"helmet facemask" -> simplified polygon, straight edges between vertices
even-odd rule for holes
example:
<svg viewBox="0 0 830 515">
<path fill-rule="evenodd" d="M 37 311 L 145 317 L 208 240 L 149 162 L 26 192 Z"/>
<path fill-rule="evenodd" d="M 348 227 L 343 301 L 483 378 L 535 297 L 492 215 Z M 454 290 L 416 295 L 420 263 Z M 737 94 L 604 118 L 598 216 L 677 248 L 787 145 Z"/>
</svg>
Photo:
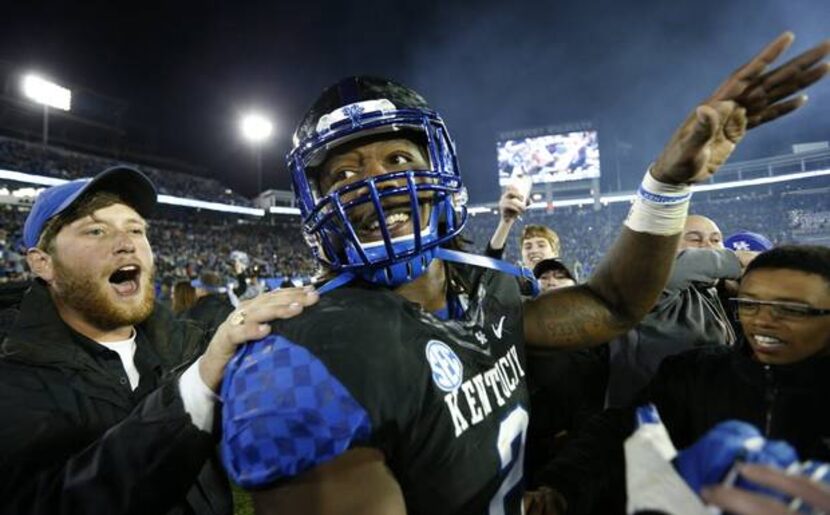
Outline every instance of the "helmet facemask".
<svg viewBox="0 0 830 515">
<path fill-rule="evenodd" d="M 425 108 L 396 108 L 389 100 L 382 99 L 349 104 L 319 118 L 314 136 L 300 142 L 287 158 L 303 219 L 303 233 L 319 259 L 333 272 L 353 272 L 368 281 L 389 286 L 396 286 L 415 279 L 426 271 L 438 247 L 447 243 L 459 233 L 466 220 L 466 192 L 460 180 L 453 144 L 443 122 L 437 114 Z M 342 149 L 344 145 L 363 145 L 371 141 L 401 138 L 422 146 L 427 163 L 424 169 L 396 170 L 382 175 L 362 176 L 355 180 L 338 182 L 328 191 L 320 191 L 319 169 L 334 149 Z"/>
</svg>

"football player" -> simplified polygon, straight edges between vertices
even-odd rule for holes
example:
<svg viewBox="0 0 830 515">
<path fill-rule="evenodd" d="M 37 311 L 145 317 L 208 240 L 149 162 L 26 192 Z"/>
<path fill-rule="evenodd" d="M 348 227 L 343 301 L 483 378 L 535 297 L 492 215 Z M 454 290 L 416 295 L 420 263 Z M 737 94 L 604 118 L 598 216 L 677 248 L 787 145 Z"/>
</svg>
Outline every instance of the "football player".
<svg viewBox="0 0 830 515">
<path fill-rule="evenodd" d="M 690 114 L 648 172 L 618 239 L 592 278 L 585 284 L 522 302 L 511 265 L 460 252 L 459 238 L 466 219 L 466 199 L 453 144 L 445 124 L 417 92 L 387 79 L 350 76 L 324 91 L 299 124 L 288 163 L 302 216 L 305 237 L 330 275 L 318 304 L 294 319 L 275 321 L 273 335 L 247 346 L 231 363 L 223 385 L 223 460 L 235 482 L 252 491 L 257 513 L 356 514 L 517 514 L 521 512 L 523 452 L 528 416 L 523 345 L 574 347 L 604 343 L 634 325 L 650 308 L 667 279 L 688 208 L 690 184 L 709 178 L 723 163 L 748 129 L 801 107 L 806 98 L 789 96 L 822 77 L 829 67 L 818 63 L 830 50 L 827 43 L 770 72 L 765 68 L 793 42 L 789 32 L 776 39 Z"/>
</svg>

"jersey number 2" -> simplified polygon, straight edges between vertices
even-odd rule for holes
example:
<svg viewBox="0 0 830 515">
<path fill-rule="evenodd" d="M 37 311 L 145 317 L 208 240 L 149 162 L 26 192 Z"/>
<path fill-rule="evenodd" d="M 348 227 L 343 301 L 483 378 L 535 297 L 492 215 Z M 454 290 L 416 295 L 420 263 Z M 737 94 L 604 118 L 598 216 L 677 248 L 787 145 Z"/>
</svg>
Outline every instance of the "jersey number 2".
<svg viewBox="0 0 830 515">
<path fill-rule="evenodd" d="M 505 497 L 522 481 L 524 464 L 524 450 L 529 416 L 527 411 L 518 405 L 500 424 L 497 440 L 497 448 L 500 456 L 501 470 L 509 469 L 498 490 L 490 503 L 488 515 L 506 515 Z M 517 439 L 519 444 L 515 446 Z"/>
</svg>

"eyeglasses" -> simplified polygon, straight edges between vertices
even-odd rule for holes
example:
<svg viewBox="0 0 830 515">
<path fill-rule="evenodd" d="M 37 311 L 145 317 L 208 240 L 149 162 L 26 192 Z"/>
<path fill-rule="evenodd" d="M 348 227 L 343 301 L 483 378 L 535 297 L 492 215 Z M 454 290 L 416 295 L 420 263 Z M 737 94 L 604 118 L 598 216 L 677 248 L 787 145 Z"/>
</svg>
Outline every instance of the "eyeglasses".
<svg viewBox="0 0 830 515">
<path fill-rule="evenodd" d="M 816 308 L 806 304 L 800 303 L 780 301 L 764 301 L 746 298 L 730 298 L 729 300 L 736 309 L 738 315 L 756 315 L 760 310 L 761 306 L 768 306 L 775 317 L 785 318 L 800 319 L 830 315 L 830 309 L 824 309 Z"/>
</svg>

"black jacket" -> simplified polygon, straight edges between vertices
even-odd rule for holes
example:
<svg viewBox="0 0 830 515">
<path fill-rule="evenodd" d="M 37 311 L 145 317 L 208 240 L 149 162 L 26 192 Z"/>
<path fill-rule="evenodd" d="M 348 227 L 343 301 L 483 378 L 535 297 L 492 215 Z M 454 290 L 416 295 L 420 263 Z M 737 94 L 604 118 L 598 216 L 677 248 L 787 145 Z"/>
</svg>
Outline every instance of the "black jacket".
<svg viewBox="0 0 830 515">
<path fill-rule="evenodd" d="M 184 410 L 173 369 L 192 361 L 202 352 L 207 335 L 194 324 L 175 320 L 171 312 L 158 304 L 150 318 L 137 327 L 135 363 L 141 377 L 137 389 L 132 391 L 117 354 L 71 330 L 59 317 L 46 288 L 37 282 L 22 300 L 18 317 L 0 349 L 0 513 L 75 514 L 226 514 L 232 511 L 227 481 L 214 457 L 215 443 L 211 435 L 196 428 Z"/>
<path fill-rule="evenodd" d="M 533 489 L 536 485 L 535 476 L 540 469 L 551 460 L 578 428 L 602 411 L 608 374 L 608 344 L 596 347 L 571 350 L 552 350 L 530 347 L 526 348 L 528 390 L 530 395 L 531 417 L 527 433 L 525 461 L 526 485 Z"/>
<path fill-rule="evenodd" d="M 649 402 L 655 403 L 676 448 L 681 449 L 689 446 L 720 421 L 738 419 L 753 424 L 769 438 L 785 440 L 795 447 L 801 459 L 830 460 L 830 411 L 827 400 L 830 395 L 830 356 L 814 357 L 793 365 L 781 366 L 764 365 L 754 360 L 745 344 L 739 344 L 736 348 L 704 347 L 666 358 L 652 381 L 632 406 L 626 409 L 608 410 L 590 421 L 577 438 L 564 449 L 542 474 L 542 482 L 563 493 L 570 507 L 569 513 L 623 513 L 625 494 L 623 441 L 634 430 L 634 406 Z"/>
</svg>

